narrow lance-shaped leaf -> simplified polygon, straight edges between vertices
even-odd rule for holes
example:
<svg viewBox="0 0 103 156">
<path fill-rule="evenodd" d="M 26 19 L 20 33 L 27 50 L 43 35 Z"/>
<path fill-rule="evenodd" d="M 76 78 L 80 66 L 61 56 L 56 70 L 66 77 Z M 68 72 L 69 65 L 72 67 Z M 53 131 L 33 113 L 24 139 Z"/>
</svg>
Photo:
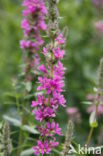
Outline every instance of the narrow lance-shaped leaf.
<svg viewBox="0 0 103 156">
<path fill-rule="evenodd" d="M 4 119 L 6 120 L 15 126 L 16 126 L 22 129 L 23 130 L 33 134 L 39 134 L 39 132 L 35 129 L 32 127 L 28 125 L 23 125 L 22 127 L 21 121 L 7 116 L 5 114 Z"/>
</svg>

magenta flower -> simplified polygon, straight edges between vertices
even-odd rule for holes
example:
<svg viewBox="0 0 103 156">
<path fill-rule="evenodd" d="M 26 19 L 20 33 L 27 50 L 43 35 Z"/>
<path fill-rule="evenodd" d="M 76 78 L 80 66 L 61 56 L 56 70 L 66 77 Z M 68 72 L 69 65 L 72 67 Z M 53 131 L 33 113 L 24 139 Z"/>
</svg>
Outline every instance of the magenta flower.
<svg viewBox="0 0 103 156">
<path fill-rule="evenodd" d="M 44 140 L 46 141 L 42 142 L 41 140 L 38 140 L 37 144 L 38 145 L 33 147 L 33 148 L 35 152 L 36 155 L 39 155 L 41 153 L 43 156 L 46 152 L 46 154 L 50 154 L 51 151 L 53 147 L 59 146 L 57 145 L 60 143 L 56 142 L 55 141 L 55 137 L 53 141 Z"/>
<path fill-rule="evenodd" d="M 30 15 L 35 15 L 35 14 L 37 11 L 41 13 L 39 14 L 45 15 L 47 13 L 47 9 L 44 4 L 44 1 L 42 0 L 43 1 L 39 0 L 24 0 L 23 5 L 23 6 L 27 8 L 23 11 L 23 15 L 25 16 Z"/>
<path fill-rule="evenodd" d="M 64 95 L 60 94 L 61 93 L 54 92 L 53 97 L 57 103 L 64 107 L 67 105 L 65 105 L 66 103 L 66 99 L 65 101 Z"/>
<path fill-rule="evenodd" d="M 59 34 L 55 40 L 56 42 L 57 40 L 58 44 L 61 44 L 59 45 L 64 44 L 65 44 L 66 41 L 64 37 L 63 39 L 63 34 L 61 34 L 63 33 Z"/>
<path fill-rule="evenodd" d="M 23 49 L 29 49 L 30 48 L 32 43 L 30 42 L 32 41 L 26 40 L 28 41 L 22 40 L 20 42 L 20 47 Z"/>
<path fill-rule="evenodd" d="M 44 46 L 43 51 L 44 56 L 46 56 L 46 55 L 48 52 L 47 47 L 46 49 Z"/>
<path fill-rule="evenodd" d="M 60 59 L 63 58 L 63 57 L 65 53 L 65 51 L 64 50 L 60 50 L 58 47 L 57 49 L 53 49 L 53 52 L 56 59 Z"/>
<path fill-rule="evenodd" d="M 48 142 L 48 141 L 43 142 L 39 140 L 38 140 L 36 148 L 34 145 L 33 149 L 35 150 L 35 154 L 38 155 L 41 153 L 43 156 L 45 153 L 48 154 L 51 152 L 51 148 Z"/>
<path fill-rule="evenodd" d="M 64 87 L 64 83 L 63 82 L 58 80 L 59 79 L 54 78 L 56 79 L 48 79 L 48 82 L 45 87 L 46 87 L 47 93 L 48 94 L 52 94 L 50 93 L 54 94 L 56 92 L 61 92 L 64 90 L 62 88 Z"/>
<path fill-rule="evenodd" d="M 37 91 L 45 90 L 46 87 L 45 86 L 47 82 L 47 78 L 45 77 L 38 77 L 39 83 L 42 85 L 38 86 Z"/>
<path fill-rule="evenodd" d="M 42 30 L 46 30 L 47 26 L 43 20 L 41 22 L 40 20 L 39 26 Z"/>
<path fill-rule="evenodd" d="M 64 90 L 62 89 L 64 86 L 64 81 L 60 80 L 59 81 L 58 75 L 56 78 L 52 79 L 48 79 L 45 77 L 41 78 L 43 77 L 39 77 L 39 79 L 38 77 L 39 83 L 42 85 L 38 86 L 37 90 L 39 91 L 46 90 L 47 91 L 47 95 L 48 94 L 54 93 L 53 94 L 56 92 L 61 92 Z"/>
<path fill-rule="evenodd" d="M 62 136 L 60 135 L 62 135 L 61 130 L 61 128 L 60 128 L 58 123 L 52 122 L 53 123 L 47 122 L 45 126 L 41 126 L 39 129 L 39 130 L 41 134 L 41 136 L 47 136 L 51 137 L 55 134 Z"/>
<path fill-rule="evenodd" d="M 56 66 L 54 66 L 53 70 L 54 78 L 57 78 L 58 80 L 62 80 L 63 83 L 63 81 L 65 72 L 65 68 L 64 68 L 62 63 L 59 61 L 58 62 Z"/>
<path fill-rule="evenodd" d="M 30 31 L 30 27 L 29 23 L 27 19 L 23 19 L 22 22 L 21 26 L 23 30 L 24 29 L 25 31 L 25 29 L 29 31 Z"/>
<path fill-rule="evenodd" d="M 55 122 L 49 123 L 48 121 L 47 126 L 47 130 L 48 128 L 50 132 L 53 133 L 60 135 L 62 135 L 61 132 L 61 127 L 60 129 L 58 122 L 56 125 Z"/>
<path fill-rule="evenodd" d="M 51 72 L 51 67 L 48 62 L 48 60 L 46 60 L 46 64 L 41 64 L 38 68 L 39 72 L 40 71 L 43 76 L 39 76 L 38 79 L 39 84 L 37 88 L 37 91 L 41 91 L 42 93 L 42 95 L 38 95 L 36 101 L 33 101 L 32 103 L 32 107 L 34 108 L 33 112 L 35 116 L 35 118 L 41 122 L 45 122 L 45 125 L 40 127 L 39 130 L 42 137 L 47 139 L 48 141 L 48 137 L 50 137 L 49 139 L 52 145 L 48 147 L 50 152 L 54 146 L 57 146 L 58 144 L 56 141 L 52 142 L 52 137 L 53 139 L 54 135 L 62 135 L 61 130 L 58 123 L 56 123 L 53 121 L 56 115 L 57 108 L 60 106 L 61 106 L 65 107 L 66 101 L 63 94 L 62 94 L 64 86 L 64 81 L 65 67 L 64 69 L 62 62 L 61 64 L 61 60 L 64 54 L 62 55 L 61 53 L 62 57 L 58 57 L 58 60 L 55 56 L 54 58 L 56 59 L 57 63 L 56 63 L 52 66 L 52 70 Z M 45 140 L 44 138 L 44 142 L 42 142 L 43 151 L 41 150 L 42 151 L 38 150 L 41 148 L 38 144 L 35 148 L 36 150 L 35 154 L 40 154 L 48 153 L 48 149 L 46 152 L 44 145 L 45 145 Z M 43 48 L 43 53 L 46 59 L 49 55 L 50 57 L 51 50 L 47 48 Z M 62 45 L 64 43 L 64 39 L 59 38 L 57 43 L 61 43 L 62 41 Z M 57 48 L 56 49 L 60 50 L 60 52 L 61 52 L 59 44 L 57 44 Z M 57 42 L 57 40 L 54 41 Z M 51 118 L 52 122 L 50 120 Z M 62 36 L 61 34 L 60 36 Z"/>
<path fill-rule="evenodd" d="M 53 109 L 49 107 L 40 108 L 40 106 L 37 110 L 33 110 L 34 115 L 35 113 L 35 118 L 41 122 L 42 120 L 47 119 L 51 117 L 53 117 L 51 118 L 55 117 L 55 113 Z"/>
<path fill-rule="evenodd" d="M 63 66 L 63 65 L 60 60 L 63 58 L 59 57 L 58 59 L 56 58 L 57 63 L 52 66 L 52 77 L 51 74 L 51 68 L 47 61 L 45 65 L 43 64 L 41 64 L 38 68 L 40 72 L 41 70 L 41 74 L 43 74 L 43 76 L 39 76 L 38 79 L 39 84 L 37 88 L 37 91 L 41 91 L 42 93 L 42 95 L 38 95 L 36 101 L 33 101 L 32 103 L 32 107 L 34 108 L 33 112 L 35 116 L 35 118 L 41 122 L 45 122 L 45 125 L 39 128 L 40 134 L 42 137 L 47 139 L 47 141 L 49 136 L 51 138 L 49 142 L 53 145 L 48 147 L 50 152 L 51 152 L 52 148 L 58 145 L 59 144 L 55 141 L 52 142 L 52 137 L 53 139 L 54 135 L 62 135 L 61 130 L 58 123 L 56 123 L 53 121 L 56 115 L 57 108 L 60 106 L 61 106 L 65 107 L 66 101 L 63 94 L 62 94 L 64 86 L 64 77 L 65 69 Z M 48 150 L 46 151 L 44 146 L 45 144 L 45 142 L 46 141 L 42 142 L 43 151 L 41 150 L 40 152 L 40 148 L 38 144 L 34 149 L 36 149 L 35 155 L 36 154 L 42 154 L 46 153 L 47 155 Z M 43 48 L 43 53 L 46 59 L 50 52 L 50 50 L 46 48 Z M 60 42 L 64 43 L 64 39 L 63 41 L 60 41 L 61 39 L 57 42 L 62 43 Z M 52 122 L 49 121 L 51 118 Z M 59 45 L 60 44 L 56 45 L 59 46 Z M 58 47 L 57 49 L 59 49 Z"/>
<path fill-rule="evenodd" d="M 54 23 L 49 24 L 49 28 L 48 25 L 47 27 L 44 21 L 39 21 L 39 26 L 37 23 L 36 28 L 38 28 L 38 27 L 43 30 L 47 29 L 47 36 L 50 38 L 47 40 L 51 42 L 44 46 L 41 52 L 44 58 L 43 63 L 38 66 L 38 70 L 41 74 L 38 78 L 38 83 L 37 90 L 38 94 L 35 101 L 32 101 L 33 114 L 35 115 L 36 120 L 40 121 L 42 125 L 38 128 L 38 129 L 40 133 L 40 139 L 37 143 L 37 146 L 34 146 L 33 148 L 36 155 L 39 155 L 50 154 L 51 150 L 60 144 L 56 141 L 55 135 L 56 136 L 57 135 L 61 136 L 62 134 L 61 129 L 59 126 L 59 124 L 54 121 L 58 107 L 60 106 L 64 107 L 66 106 L 66 102 L 65 98 L 63 94 L 64 90 L 64 79 L 65 69 L 62 62 L 61 62 L 63 58 L 65 53 L 65 49 L 64 49 L 66 41 L 66 39 L 64 38 L 62 33 L 57 33 L 57 24 L 54 24 L 58 21 L 55 22 L 54 21 L 53 18 L 55 18 L 54 15 L 50 15 L 53 16 L 50 21 L 54 22 Z M 34 14 L 36 10 L 35 6 L 34 5 L 32 9 L 31 6 L 29 11 L 24 14 L 27 14 L 31 11 L 31 14 L 35 15 Z M 24 20 L 24 26 L 22 27 L 25 27 L 25 22 L 28 28 L 29 28 L 27 23 Z M 54 4 L 53 5 L 57 5 L 52 0 L 50 2 Z M 45 15 L 46 11 L 44 8 L 44 13 Z M 54 28 L 55 31 L 53 31 L 53 26 Z M 42 0 L 39 2 L 41 3 Z M 56 6 L 55 7 L 54 11 L 56 8 Z M 57 10 L 56 13 L 57 15 Z"/>
<path fill-rule="evenodd" d="M 48 101 L 48 98 L 44 98 L 44 96 L 42 95 L 38 95 L 37 97 L 37 101 L 32 101 L 32 107 L 41 106 L 44 104 L 47 105 Z"/>
<path fill-rule="evenodd" d="M 39 66 L 38 69 L 39 70 L 45 73 L 47 73 L 47 69 L 46 68 L 43 64 Z"/>
<path fill-rule="evenodd" d="M 24 59 L 26 66 L 24 71 L 26 76 L 25 80 L 28 81 L 32 81 L 28 77 L 32 77 L 32 80 L 33 80 L 34 75 L 33 72 L 34 70 L 35 74 L 36 74 L 38 70 L 38 66 L 40 65 L 40 58 L 38 54 L 41 46 L 45 43 L 44 42 L 41 36 L 41 31 L 45 31 L 47 28 L 47 26 L 45 22 L 45 18 L 47 13 L 47 8 L 44 3 L 44 0 L 24 0 L 23 4 L 22 4 L 24 8 L 23 13 L 24 18 L 21 23 L 21 28 L 23 29 L 24 33 L 24 39 L 20 41 L 20 45 L 21 49 L 25 49 L 23 50 L 27 52 L 24 53 L 25 61 Z"/>
</svg>

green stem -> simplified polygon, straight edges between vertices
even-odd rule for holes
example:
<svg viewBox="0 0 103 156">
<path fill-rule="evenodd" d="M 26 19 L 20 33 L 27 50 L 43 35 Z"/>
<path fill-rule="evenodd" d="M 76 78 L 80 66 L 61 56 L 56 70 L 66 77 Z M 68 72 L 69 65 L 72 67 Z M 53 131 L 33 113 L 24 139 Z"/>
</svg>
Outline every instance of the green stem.
<svg viewBox="0 0 103 156">
<path fill-rule="evenodd" d="M 93 133 L 94 129 L 93 126 L 90 130 L 86 144 L 87 146 L 88 147 Z"/>
<path fill-rule="evenodd" d="M 23 133 L 22 129 L 20 129 L 19 136 L 18 147 L 19 147 L 17 151 L 17 156 L 21 156 L 20 155 L 22 151 L 22 149 L 23 145 L 22 147 L 23 143 Z M 22 117 L 21 126 L 25 125 L 26 121 L 25 109 L 23 107 L 23 112 Z"/>
<path fill-rule="evenodd" d="M 19 142 L 18 147 L 19 147 L 17 152 L 17 156 L 20 156 L 20 154 L 22 150 L 22 146 L 21 146 L 23 142 L 22 141 L 22 136 L 23 134 L 21 129 L 20 128 L 19 138 Z"/>
<path fill-rule="evenodd" d="M 94 128 L 95 127 L 91 127 L 88 137 L 86 143 L 88 149 L 89 144 L 93 134 Z M 95 113 L 94 121 L 95 121 L 97 117 L 98 109 L 99 101 L 97 101 Z M 99 99 L 99 94 L 98 97 Z"/>
<path fill-rule="evenodd" d="M 16 103 L 18 115 L 20 114 L 20 106 L 19 99 L 17 93 L 17 89 L 15 84 L 14 87 L 16 99 Z"/>
<path fill-rule="evenodd" d="M 19 115 L 20 113 L 20 107 L 19 100 L 17 95 L 17 91 L 16 94 L 16 99 L 17 111 Z"/>
</svg>

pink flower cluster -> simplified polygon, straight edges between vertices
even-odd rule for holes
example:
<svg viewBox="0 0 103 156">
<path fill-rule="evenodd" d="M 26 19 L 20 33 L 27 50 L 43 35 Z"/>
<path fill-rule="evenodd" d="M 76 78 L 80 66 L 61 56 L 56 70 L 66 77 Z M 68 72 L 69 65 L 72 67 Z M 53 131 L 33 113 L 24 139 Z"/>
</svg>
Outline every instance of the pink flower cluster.
<svg viewBox="0 0 103 156">
<path fill-rule="evenodd" d="M 23 4 L 22 4 L 24 8 L 23 13 L 23 17 L 24 17 L 22 21 L 21 26 L 24 31 L 24 39 L 20 41 L 20 47 L 25 50 L 26 50 L 25 56 L 24 60 L 26 65 L 24 71 L 26 74 L 26 81 L 31 81 L 33 79 L 33 75 L 31 70 L 33 70 L 37 71 L 37 68 L 40 63 L 40 58 L 38 54 L 38 52 L 40 48 L 43 44 L 44 42 L 41 36 L 40 30 L 45 31 L 47 27 L 47 26 L 45 22 L 45 17 L 47 13 L 47 9 L 44 3 L 44 0 L 24 0 Z"/>
<path fill-rule="evenodd" d="M 62 34 L 59 34 L 54 40 L 52 46 L 48 46 L 43 48 L 43 52 L 42 52 L 45 58 L 45 64 L 41 64 L 38 69 L 41 73 L 43 76 L 38 77 L 38 82 L 39 84 L 37 88 L 37 91 L 41 93 L 42 91 L 42 94 L 40 94 L 37 96 L 37 100 L 32 102 L 32 107 L 34 108 L 33 112 L 35 116 L 35 118 L 41 122 L 42 122 L 42 125 L 39 129 L 41 136 L 41 140 L 38 141 L 37 146 L 34 146 L 33 149 L 35 150 L 35 154 L 37 155 L 41 153 L 42 155 L 47 154 L 49 154 L 54 147 L 58 146 L 59 143 L 56 140 L 55 135 L 62 135 L 61 130 L 61 129 L 59 126 L 59 124 L 54 122 L 54 118 L 56 117 L 56 113 L 59 106 L 61 106 L 65 107 L 66 101 L 63 94 L 62 94 L 64 86 L 64 79 L 65 69 L 61 61 L 64 55 L 63 45 L 65 44 L 65 39 L 64 39 Z"/>
<path fill-rule="evenodd" d="M 95 112 L 96 106 L 94 105 L 92 105 L 88 107 L 87 111 L 88 113 L 92 113 L 94 110 Z M 100 116 L 98 115 L 103 115 L 103 105 L 99 105 L 98 108 L 97 115 Z"/>
<path fill-rule="evenodd" d="M 103 0 L 93 0 L 93 4 L 96 6 L 103 6 Z"/>
<path fill-rule="evenodd" d="M 95 27 L 100 34 L 101 32 L 103 36 L 103 20 L 100 21 L 98 21 L 95 23 Z"/>
<path fill-rule="evenodd" d="M 97 97 L 99 96 L 95 95 L 89 94 L 87 97 L 88 100 L 94 103 L 88 107 L 87 110 L 88 113 L 91 113 L 96 110 L 96 104 L 98 100 L 99 102 L 99 103 L 97 111 L 97 115 L 99 116 L 103 114 L 103 96 Z"/>
<path fill-rule="evenodd" d="M 35 150 L 35 154 L 38 155 L 41 153 L 42 155 L 46 154 L 50 154 L 52 148 L 56 147 L 57 145 L 58 147 L 58 142 L 56 142 L 55 138 L 53 141 L 49 140 L 51 141 L 46 140 L 43 142 L 40 140 L 38 140 L 36 148 L 34 145 L 33 149 Z"/>
<path fill-rule="evenodd" d="M 40 30 L 46 30 L 47 26 L 46 27 L 45 21 L 44 19 L 47 12 L 47 8 L 46 8 L 44 3 L 43 0 L 24 0 L 23 5 L 25 8 L 25 10 L 23 12 L 24 20 L 23 18 L 21 26 L 24 31 L 25 38 L 26 38 L 25 40 L 21 40 L 20 44 L 22 49 L 28 49 L 32 52 L 35 53 L 43 43 L 43 41 L 40 34 Z"/>
<path fill-rule="evenodd" d="M 99 95 L 93 94 L 88 94 L 87 98 L 85 98 L 89 101 L 92 101 L 94 105 L 95 105 L 98 100 L 99 102 L 100 103 L 98 104 L 103 105 L 103 95 L 97 96 Z"/>
<path fill-rule="evenodd" d="M 78 124 L 82 123 L 81 122 L 81 115 L 77 107 L 68 107 L 67 110 L 66 109 L 69 119 Z"/>
</svg>

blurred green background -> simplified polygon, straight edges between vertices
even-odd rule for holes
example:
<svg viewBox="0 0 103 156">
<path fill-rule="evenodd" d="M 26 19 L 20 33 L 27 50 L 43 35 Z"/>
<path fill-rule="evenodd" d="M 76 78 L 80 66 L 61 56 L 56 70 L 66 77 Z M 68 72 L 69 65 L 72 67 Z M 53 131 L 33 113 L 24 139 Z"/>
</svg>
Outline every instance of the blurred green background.
<svg viewBox="0 0 103 156">
<path fill-rule="evenodd" d="M 0 35 L 1 39 L 0 46 L 0 83 L 0 106 L 3 107 L 3 95 L 4 95 L 6 91 L 10 91 L 11 87 L 12 78 L 16 75 L 18 74 L 21 57 L 22 55 L 21 50 L 19 47 L 19 41 L 22 36 L 21 35 L 20 23 L 21 21 L 21 2 L 19 1 L 13 0 L 7 1 L 9 0 L 1 0 L 0 3 Z"/>
<path fill-rule="evenodd" d="M 67 101 L 67 106 L 77 106 L 80 111 L 82 115 L 82 120 L 84 121 L 77 131 L 76 133 L 79 133 L 83 141 L 82 134 L 83 134 L 84 139 L 89 129 L 88 122 L 89 117 L 86 112 L 86 106 L 81 101 L 85 101 L 87 94 L 92 91 L 93 87 L 94 87 L 97 80 L 97 72 L 99 61 L 103 54 L 103 37 L 96 30 L 94 26 L 95 21 L 102 19 L 102 13 L 101 15 L 90 0 L 60 0 L 59 6 L 60 16 L 63 18 L 60 18 L 60 25 L 61 29 L 66 25 L 69 31 L 67 38 L 66 52 L 66 56 L 64 60 L 64 63 L 67 69 L 66 72 L 66 90 L 65 94 Z M 23 33 L 21 29 L 22 9 L 20 0 L 0 0 L 0 120 L 2 114 L 8 113 L 8 109 L 12 109 L 9 106 L 5 105 L 5 92 L 11 92 L 12 88 L 12 78 L 19 74 L 22 55 L 22 51 L 19 46 L 19 40 L 23 38 Z M 65 130 L 67 120 L 66 119 L 66 113 L 64 109 L 59 109 L 58 120 Z M 78 138 L 78 135 L 75 136 Z M 87 127 L 87 131 L 85 130 Z"/>
</svg>

